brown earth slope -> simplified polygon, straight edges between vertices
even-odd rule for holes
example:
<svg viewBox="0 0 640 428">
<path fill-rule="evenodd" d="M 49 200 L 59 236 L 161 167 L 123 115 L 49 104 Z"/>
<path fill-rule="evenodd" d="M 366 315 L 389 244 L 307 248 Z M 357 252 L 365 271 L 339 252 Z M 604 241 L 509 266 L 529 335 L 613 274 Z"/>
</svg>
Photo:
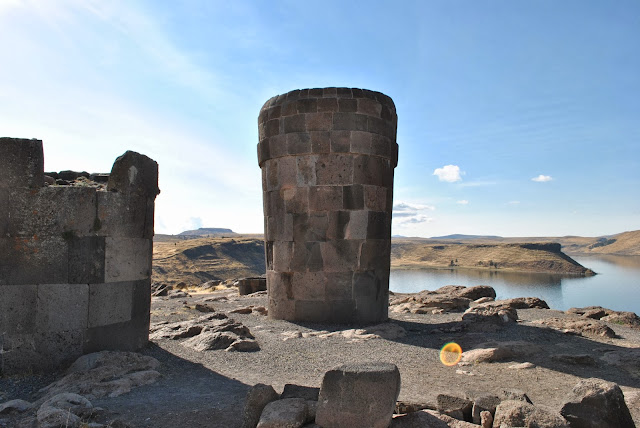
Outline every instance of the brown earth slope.
<svg viewBox="0 0 640 428">
<path fill-rule="evenodd" d="M 169 284 L 175 284 L 182 282 L 188 285 L 197 285 L 210 280 L 223 280 L 261 275 L 265 273 L 264 245 L 262 240 L 248 237 L 220 238 L 207 237 L 203 238 L 186 240 L 182 239 L 164 240 L 160 242 L 154 241 L 153 260 L 153 281 Z"/>
<path fill-rule="evenodd" d="M 446 244 L 436 244 L 423 240 L 399 239 L 394 241 L 392 248 L 391 264 L 392 268 L 451 268 L 497 269 L 502 270 L 528 272 L 540 272 L 564 274 L 588 275 L 594 273 L 561 252 L 560 244 L 556 243 L 485 244 L 462 244 L 458 243 Z"/>
</svg>

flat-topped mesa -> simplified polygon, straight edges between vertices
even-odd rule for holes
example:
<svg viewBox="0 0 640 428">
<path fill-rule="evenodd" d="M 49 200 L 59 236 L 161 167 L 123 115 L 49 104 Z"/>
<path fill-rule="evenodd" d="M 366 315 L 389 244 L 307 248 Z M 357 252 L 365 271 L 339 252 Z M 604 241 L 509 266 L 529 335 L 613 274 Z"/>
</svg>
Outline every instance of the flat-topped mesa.
<svg viewBox="0 0 640 428">
<path fill-rule="evenodd" d="M 265 249 L 270 318 L 289 320 L 342 323 L 348 322 L 373 323 L 387 319 L 394 167 L 398 164 L 398 147 L 396 140 L 397 116 L 392 98 L 378 92 L 348 88 L 319 88 L 298 90 L 271 98 L 262 107 L 258 121 L 259 130 L 258 159 L 262 172 L 265 230 Z"/>
<path fill-rule="evenodd" d="M 155 198 L 159 192 L 157 184 L 158 164 L 147 157 L 134 152 L 127 152 L 115 161 L 107 186 L 109 191 L 101 191 L 91 186 L 45 186 L 42 141 L 33 139 L 0 138 L 0 305 L 0 372 L 4 374 L 59 367 L 86 353 L 101 350 L 136 350 L 148 342 L 151 262 Z"/>
</svg>

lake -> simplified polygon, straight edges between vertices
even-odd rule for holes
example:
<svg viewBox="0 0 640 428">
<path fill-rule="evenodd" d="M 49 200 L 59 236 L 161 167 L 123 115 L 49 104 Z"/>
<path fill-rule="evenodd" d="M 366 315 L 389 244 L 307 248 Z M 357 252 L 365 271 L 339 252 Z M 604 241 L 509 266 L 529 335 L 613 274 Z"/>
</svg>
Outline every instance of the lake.
<svg viewBox="0 0 640 428">
<path fill-rule="evenodd" d="M 396 292 L 412 293 L 424 290 L 434 290 L 445 285 L 462 285 L 466 286 L 487 285 L 494 287 L 498 299 L 518 297 L 537 297 L 545 300 L 552 309 L 565 310 L 571 307 L 598 306 L 620 311 L 630 311 L 640 314 L 640 256 L 589 256 L 572 257 L 577 262 L 599 274 L 589 277 L 580 277 L 538 273 L 522 273 L 465 269 L 446 269 L 392 270 L 390 277 L 390 290 Z"/>
</svg>

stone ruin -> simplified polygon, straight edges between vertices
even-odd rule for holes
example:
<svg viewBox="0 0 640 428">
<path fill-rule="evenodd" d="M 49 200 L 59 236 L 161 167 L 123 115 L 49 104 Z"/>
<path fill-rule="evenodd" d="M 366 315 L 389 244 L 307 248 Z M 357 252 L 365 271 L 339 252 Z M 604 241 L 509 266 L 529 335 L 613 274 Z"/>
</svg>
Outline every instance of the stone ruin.
<svg viewBox="0 0 640 428">
<path fill-rule="evenodd" d="M 151 158 L 129 151 L 115 160 L 105 192 L 92 187 L 45 186 L 42 140 L 0 138 L 0 373 L 5 374 L 32 370 L 38 371 L 61 366 L 74 360 L 82 354 L 102 350 L 136 350 L 147 344 L 149 332 L 151 263 L 155 197 L 158 193 L 158 165 Z"/>
<path fill-rule="evenodd" d="M 266 267 L 270 317 L 284 320 L 341 323 L 372 323 L 387 320 L 394 168 L 397 164 L 398 148 L 396 141 L 397 116 L 393 100 L 382 93 L 359 89 L 343 88 L 297 90 L 271 98 L 262 107 L 258 118 L 259 132 L 258 158 L 262 173 Z"/>
</svg>

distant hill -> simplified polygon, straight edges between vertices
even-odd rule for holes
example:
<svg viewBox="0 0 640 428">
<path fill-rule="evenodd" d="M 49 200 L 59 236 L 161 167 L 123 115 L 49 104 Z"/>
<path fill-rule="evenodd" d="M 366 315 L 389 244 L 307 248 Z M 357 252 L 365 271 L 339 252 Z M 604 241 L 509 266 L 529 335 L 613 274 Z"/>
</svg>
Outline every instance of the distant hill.
<svg viewBox="0 0 640 428">
<path fill-rule="evenodd" d="M 178 236 L 223 236 L 221 235 L 228 236 L 238 235 L 230 229 L 220 228 L 200 228 L 195 230 L 190 230 L 184 231 L 178 234 Z"/>
<path fill-rule="evenodd" d="M 637 231 L 633 231 L 625 232 L 611 236 L 598 238 L 595 242 L 587 246 L 587 253 L 606 254 L 633 255 L 640 255 L 640 230 Z"/>
<path fill-rule="evenodd" d="M 504 239 L 500 236 L 496 236 L 486 235 L 488 236 L 480 235 L 474 235 L 454 234 L 449 235 L 436 237 L 432 237 L 429 239 L 446 240 L 498 240 Z"/>
<path fill-rule="evenodd" d="M 520 243 L 506 244 L 502 243 L 488 244 L 469 244 L 455 243 L 439 244 L 433 242 L 407 239 L 394 241 L 391 248 L 391 267 L 396 269 L 409 268 L 466 268 L 511 271 L 578 275 L 589 275 L 594 273 L 561 252 L 561 245 L 557 243 Z"/>
<path fill-rule="evenodd" d="M 188 239 L 176 239 L 169 241 L 154 241 L 153 250 L 153 270 L 152 281 L 170 284 L 184 282 L 189 285 L 197 285 L 210 280 L 225 280 L 229 279 L 263 275 L 266 271 L 263 240 L 249 237 L 222 238 L 218 237 L 207 237 Z"/>
</svg>

